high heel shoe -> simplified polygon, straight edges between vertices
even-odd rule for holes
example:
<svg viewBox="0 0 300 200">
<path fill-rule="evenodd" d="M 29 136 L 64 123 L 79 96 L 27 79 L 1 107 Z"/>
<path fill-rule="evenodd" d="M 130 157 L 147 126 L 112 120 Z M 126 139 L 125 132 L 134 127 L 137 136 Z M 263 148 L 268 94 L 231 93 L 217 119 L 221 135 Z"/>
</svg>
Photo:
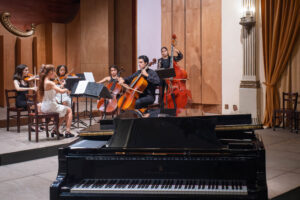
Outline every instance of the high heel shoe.
<svg viewBox="0 0 300 200">
<path fill-rule="evenodd" d="M 64 136 L 65 134 L 65 138 L 75 137 L 73 136 L 75 135 L 69 132 L 69 131 L 65 131 Z"/>
<path fill-rule="evenodd" d="M 51 133 L 51 137 L 54 137 L 54 135 L 57 135 L 56 129 L 55 131 L 54 129 Z M 65 135 L 59 133 L 59 136 L 62 137 Z"/>
</svg>

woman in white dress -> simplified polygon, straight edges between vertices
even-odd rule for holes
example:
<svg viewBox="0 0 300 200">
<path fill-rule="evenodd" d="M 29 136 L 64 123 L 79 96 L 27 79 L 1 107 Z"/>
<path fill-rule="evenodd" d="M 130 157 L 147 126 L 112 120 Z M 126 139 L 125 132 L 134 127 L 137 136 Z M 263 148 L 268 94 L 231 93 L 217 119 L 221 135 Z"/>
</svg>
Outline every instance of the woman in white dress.
<svg viewBox="0 0 300 200">
<path fill-rule="evenodd" d="M 70 129 L 72 121 L 72 112 L 70 107 L 63 105 L 58 104 L 56 100 L 56 93 L 64 93 L 69 92 L 68 89 L 62 89 L 56 86 L 54 82 L 50 80 L 55 78 L 55 74 L 54 67 L 53 65 L 44 65 L 43 70 L 42 68 L 40 78 L 39 93 L 40 95 L 43 99 L 41 107 L 41 111 L 44 113 L 54 112 L 59 113 L 60 120 L 59 123 L 59 127 L 63 121 L 66 120 L 66 126 L 65 137 L 71 137 L 75 136 L 70 132 Z M 55 132 L 54 132 L 54 134 L 60 134 Z"/>
</svg>

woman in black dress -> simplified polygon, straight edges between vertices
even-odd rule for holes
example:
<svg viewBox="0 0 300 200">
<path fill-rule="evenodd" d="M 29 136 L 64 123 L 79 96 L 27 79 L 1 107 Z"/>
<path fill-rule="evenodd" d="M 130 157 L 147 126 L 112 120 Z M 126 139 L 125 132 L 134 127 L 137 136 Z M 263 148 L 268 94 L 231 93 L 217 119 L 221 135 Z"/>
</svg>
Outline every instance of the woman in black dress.
<svg viewBox="0 0 300 200">
<path fill-rule="evenodd" d="M 34 78 L 36 77 L 28 78 L 28 75 L 29 71 L 27 66 L 23 64 L 17 65 L 15 73 L 13 77 L 14 82 L 14 86 L 17 91 L 16 102 L 16 107 L 19 108 L 25 108 L 27 107 L 26 94 L 28 94 L 28 91 L 32 90 L 33 91 L 37 91 L 37 87 L 30 87 L 29 85 L 29 81 L 36 79 Z M 25 82 L 25 77 L 27 77 L 27 79 Z"/>
<path fill-rule="evenodd" d="M 165 68 L 170 68 L 171 58 L 171 56 L 169 55 L 167 47 L 162 47 L 161 49 L 161 53 L 162 57 L 159 59 L 158 60 L 158 69 Z M 161 108 L 165 107 L 163 102 L 165 90 L 167 90 L 167 86 L 165 80 L 161 80 L 162 92 L 160 99 L 161 99 Z M 183 55 L 178 49 L 174 48 L 174 52 L 178 53 L 177 54 L 177 56 L 173 56 L 174 61 L 177 62 L 183 59 Z"/>
</svg>

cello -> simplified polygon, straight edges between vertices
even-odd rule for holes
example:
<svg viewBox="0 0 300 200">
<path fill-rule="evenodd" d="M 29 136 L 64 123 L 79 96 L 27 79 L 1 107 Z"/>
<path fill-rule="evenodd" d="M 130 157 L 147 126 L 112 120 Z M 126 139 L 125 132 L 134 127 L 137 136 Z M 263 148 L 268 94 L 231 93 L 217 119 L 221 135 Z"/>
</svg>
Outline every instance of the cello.
<svg viewBox="0 0 300 200">
<path fill-rule="evenodd" d="M 117 95 L 121 93 L 122 89 L 122 87 L 117 81 L 113 81 L 106 85 L 112 95 L 112 99 L 108 99 L 100 98 L 100 99 L 97 103 L 97 109 L 102 112 L 107 113 L 112 113 L 117 110 L 118 105 L 117 96 Z M 120 75 L 123 70 L 122 69 L 118 72 L 117 77 L 120 77 Z"/>
<path fill-rule="evenodd" d="M 129 86 L 129 90 L 128 88 L 125 93 L 122 95 L 118 101 L 118 106 L 120 110 L 133 110 L 135 107 L 135 103 L 138 98 L 140 93 L 144 93 L 142 92 L 147 88 L 148 84 L 147 80 L 142 76 L 142 74 L 141 72 L 138 76 L 133 79 Z M 152 62 L 149 63 L 144 69 L 146 70 L 152 65 L 157 62 L 155 58 L 153 58 Z"/>
<path fill-rule="evenodd" d="M 166 94 L 164 100 L 164 104 L 165 104 L 167 108 L 175 108 L 177 115 L 180 111 L 180 109 L 184 108 L 187 104 L 188 100 L 192 98 L 190 90 L 186 89 L 187 72 L 183 69 L 181 69 L 179 65 L 174 60 L 174 49 L 176 42 L 176 35 L 174 34 L 172 35 L 171 50 L 170 67 L 173 67 L 175 71 L 175 77 L 170 78 L 166 80 L 167 88 Z"/>
</svg>

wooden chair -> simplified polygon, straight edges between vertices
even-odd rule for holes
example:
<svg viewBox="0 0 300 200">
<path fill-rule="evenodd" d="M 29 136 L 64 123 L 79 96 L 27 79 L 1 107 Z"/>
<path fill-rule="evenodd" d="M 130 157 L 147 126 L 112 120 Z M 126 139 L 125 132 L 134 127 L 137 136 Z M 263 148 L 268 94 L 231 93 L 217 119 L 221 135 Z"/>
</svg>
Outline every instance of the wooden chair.
<svg viewBox="0 0 300 200">
<path fill-rule="evenodd" d="M 48 130 L 49 132 L 49 125 L 54 125 L 55 130 L 57 134 L 57 139 L 59 139 L 59 133 L 58 129 L 59 121 L 59 113 L 46 113 L 38 112 L 38 108 L 37 95 L 35 94 L 29 95 L 28 93 L 27 98 L 28 120 L 28 138 L 30 142 L 31 140 L 31 131 L 32 127 L 35 127 L 36 141 L 37 143 L 39 139 L 38 133 L 39 135 L 39 126 L 45 126 L 46 130 L 46 136 L 49 137 Z"/>
<path fill-rule="evenodd" d="M 20 130 L 20 118 L 24 116 L 28 116 L 28 113 L 26 108 L 17 108 L 15 104 L 16 104 L 16 100 L 17 92 L 16 90 L 9 90 L 5 89 L 6 100 L 7 110 L 7 121 L 6 125 L 7 127 L 7 131 L 9 131 L 10 125 L 10 119 L 12 118 L 17 120 L 17 131 L 19 134 Z M 24 112 L 26 112 L 26 114 L 21 114 Z M 11 113 L 15 113 L 13 114 L 11 116 Z"/>
<path fill-rule="evenodd" d="M 283 124 L 283 128 L 285 128 L 286 123 L 286 119 L 289 122 L 291 130 L 291 132 L 293 128 L 292 126 L 294 118 L 295 113 L 297 109 L 298 93 L 287 93 L 283 92 L 282 97 L 282 108 L 274 110 L 273 115 L 272 124 L 274 132 L 275 130 L 277 118 L 281 123 L 281 120 Z"/>
<path fill-rule="evenodd" d="M 296 111 L 294 114 L 294 129 L 296 132 L 297 134 L 299 130 L 300 115 L 300 111 Z"/>
</svg>

